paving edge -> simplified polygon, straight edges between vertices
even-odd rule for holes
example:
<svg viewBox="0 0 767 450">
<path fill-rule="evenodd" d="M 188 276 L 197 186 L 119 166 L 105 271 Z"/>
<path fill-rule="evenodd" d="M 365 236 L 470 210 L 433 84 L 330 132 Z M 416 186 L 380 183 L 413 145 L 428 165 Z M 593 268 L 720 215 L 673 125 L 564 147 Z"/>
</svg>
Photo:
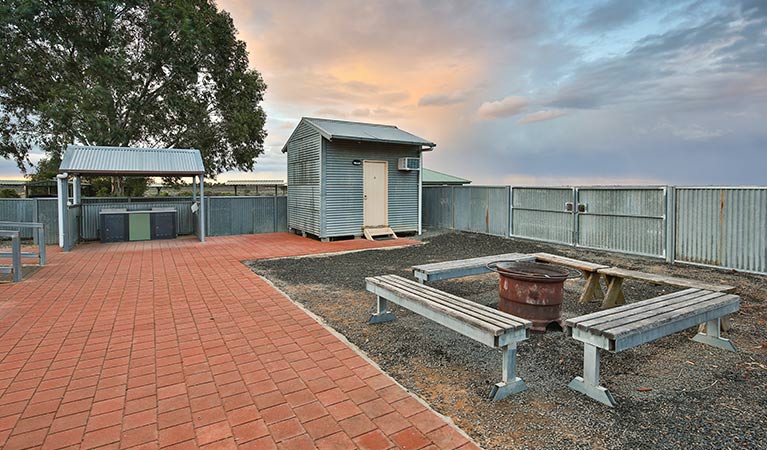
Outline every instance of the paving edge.
<svg viewBox="0 0 767 450">
<path fill-rule="evenodd" d="M 416 246 L 424 245 L 424 243 L 420 241 L 415 241 L 414 243 L 383 247 L 375 247 L 331 252 L 317 253 L 311 253 L 300 255 L 276 257 L 272 258 L 249 259 L 240 261 L 244 263 L 251 262 L 259 262 L 292 259 L 317 258 L 328 257 L 370 251 L 380 251 L 393 250 Z M 287 296 L 284 292 L 283 295 Z M 295 304 L 296 302 L 291 299 Z"/>
<path fill-rule="evenodd" d="M 263 280 L 272 288 L 296 306 L 319 324 L 346 345 L 354 351 L 368 363 L 380 371 L 385 376 L 424 406 L 428 410 L 435 414 L 472 443 L 481 449 L 482 447 L 470 436 L 466 432 L 456 425 L 452 418 L 441 413 L 435 410 L 423 399 L 415 393 L 401 384 L 384 370 L 361 349 L 349 340 L 341 333 L 336 330 L 326 323 L 324 319 L 311 311 L 300 303 L 294 300 L 268 279 L 260 275 L 253 273 Z M 342 252 L 345 253 L 356 252 L 356 250 L 349 252 Z M 402 247 L 392 247 L 396 249 Z M 274 258 L 278 260 L 284 258 Z"/>
</svg>

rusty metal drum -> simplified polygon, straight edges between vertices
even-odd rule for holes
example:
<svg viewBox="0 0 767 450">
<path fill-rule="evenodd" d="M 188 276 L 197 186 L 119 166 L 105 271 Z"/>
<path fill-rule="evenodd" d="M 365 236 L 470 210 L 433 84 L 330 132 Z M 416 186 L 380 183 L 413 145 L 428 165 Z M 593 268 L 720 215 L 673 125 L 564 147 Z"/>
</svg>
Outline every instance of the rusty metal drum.
<svg viewBox="0 0 767 450">
<path fill-rule="evenodd" d="M 580 276 L 570 269 L 555 265 L 529 262 L 506 262 L 501 261 L 488 264 L 488 268 L 499 274 L 499 309 L 510 314 L 530 320 L 533 324 L 532 331 L 545 331 L 553 326 L 562 330 L 562 319 L 561 314 L 565 279 Z"/>
</svg>

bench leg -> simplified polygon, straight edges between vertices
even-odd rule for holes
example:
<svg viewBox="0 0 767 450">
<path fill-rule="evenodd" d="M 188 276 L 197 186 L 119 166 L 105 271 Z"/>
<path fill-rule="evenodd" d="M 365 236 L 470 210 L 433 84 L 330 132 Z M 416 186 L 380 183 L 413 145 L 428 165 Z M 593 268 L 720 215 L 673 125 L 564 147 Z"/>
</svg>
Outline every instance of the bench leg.
<svg viewBox="0 0 767 450">
<path fill-rule="evenodd" d="M 586 285 L 582 294 L 580 298 L 580 303 L 585 303 L 589 302 L 593 300 L 601 300 L 604 298 L 604 294 L 602 290 L 600 282 L 601 274 L 594 272 L 586 274 Z"/>
<path fill-rule="evenodd" d="M 599 379 L 600 361 L 599 348 L 590 344 L 584 343 L 584 368 L 583 377 L 576 377 L 569 383 L 568 387 L 574 390 L 584 394 L 599 402 L 613 408 L 617 404 L 612 395 L 607 389 L 599 385 Z"/>
<path fill-rule="evenodd" d="M 516 343 L 512 343 L 507 346 L 503 347 L 502 368 L 502 381 L 494 385 L 489 396 L 493 401 L 501 400 L 512 394 L 518 393 L 527 389 L 523 380 L 516 375 Z"/>
<path fill-rule="evenodd" d="M 697 334 L 693 337 L 694 341 L 709 345 L 730 351 L 738 351 L 729 339 L 722 338 L 720 332 L 720 317 L 706 322 L 706 326 L 704 331 Z"/>
<path fill-rule="evenodd" d="M 623 278 L 610 276 L 606 276 L 607 286 L 608 286 L 607 293 L 603 301 L 602 306 L 603 309 L 610 308 L 619 305 L 625 304 L 625 299 L 622 288 Z"/>
<path fill-rule="evenodd" d="M 380 323 L 389 322 L 394 320 L 394 316 L 392 312 L 387 310 L 387 300 L 381 296 L 377 296 L 377 314 L 372 314 L 368 321 L 368 324 L 373 324 Z"/>
<path fill-rule="evenodd" d="M 425 284 L 427 275 L 424 273 L 418 272 L 414 272 L 414 275 L 420 284 Z"/>
</svg>

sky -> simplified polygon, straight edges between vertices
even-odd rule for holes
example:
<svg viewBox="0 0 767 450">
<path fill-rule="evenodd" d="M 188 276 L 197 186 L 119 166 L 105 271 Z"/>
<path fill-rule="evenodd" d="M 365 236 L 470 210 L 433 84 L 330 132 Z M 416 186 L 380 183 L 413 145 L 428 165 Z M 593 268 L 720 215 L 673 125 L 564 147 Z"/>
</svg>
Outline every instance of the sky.
<svg viewBox="0 0 767 450">
<path fill-rule="evenodd" d="M 279 151 L 302 116 L 391 124 L 437 143 L 435 151 L 424 154 L 424 166 L 472 180 L 476 184 L 552 185 L 583 184 L 765 185 L 767 161 L 767 0 L 719 1 L 608 0 L 594 1 L 498 1 L 218 0 L 219 7 L 230 13 L 249 51 L 251 66 L 261 72 L 268 86 L 264 106 L 268 116 L 266 151 L 257 161 L 254 173 L 226 173 L 218 179 L 285 179 L 286 157 Z M 19 176 L 12 162 L 0 160 L 0 178 Z"/>
</svg>

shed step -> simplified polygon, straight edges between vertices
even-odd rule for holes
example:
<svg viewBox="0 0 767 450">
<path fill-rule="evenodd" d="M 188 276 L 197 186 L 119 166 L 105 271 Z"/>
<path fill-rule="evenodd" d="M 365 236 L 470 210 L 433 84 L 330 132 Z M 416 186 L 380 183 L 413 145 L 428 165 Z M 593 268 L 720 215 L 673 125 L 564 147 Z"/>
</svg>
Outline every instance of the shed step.
<svg viewBox="0 0 767 450">
<path fill-rule="evenodd" d="M 395 232 L 389 227 L 369 227 L 363 229 L 363 233 L 366 239 L 373 241 L 375 241 L 375 238 L 393 239 L 397 239 Z"/>
</svg>

